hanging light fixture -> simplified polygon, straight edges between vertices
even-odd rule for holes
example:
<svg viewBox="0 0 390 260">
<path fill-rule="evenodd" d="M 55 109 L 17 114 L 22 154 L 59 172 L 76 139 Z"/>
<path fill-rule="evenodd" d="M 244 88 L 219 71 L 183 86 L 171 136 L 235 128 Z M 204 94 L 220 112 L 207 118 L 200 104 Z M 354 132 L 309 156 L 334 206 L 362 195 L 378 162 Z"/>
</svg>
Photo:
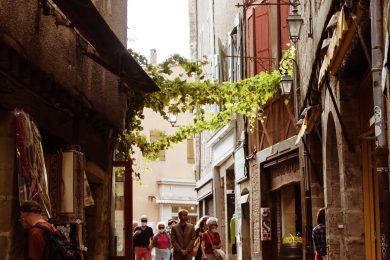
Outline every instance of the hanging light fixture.
<svg viewBox="0 0 390 260">
<path fill-rule="evenodd" d="M 283 95 L 289 95 L 291 92 L 293 84 L 293 79 L 292 77 L 288 75 L 287 70 L 283 76 L 282 76 L 280 80 L 280 84 L 281 90 Z"/>
<path fill-rule="evenodd" d="M 294 6 L 292 11 L 287 18 L 287 22 L 290 36 L 290 38 L 295 44 L 299 39 L 300 35 L 301 27 L 303 23 L 303 20 L 300 14 L 298 14 L 298 11 L 296 7 L 295 8 Z"/>
<path fill-rule="evenodd" d="M 168 119 L 167 121 L 173 126 L 171 127 L 175 127 L 175 126 L 177 122 L 177 115 L 173 113 L 168 113 Z"/>
</svg>

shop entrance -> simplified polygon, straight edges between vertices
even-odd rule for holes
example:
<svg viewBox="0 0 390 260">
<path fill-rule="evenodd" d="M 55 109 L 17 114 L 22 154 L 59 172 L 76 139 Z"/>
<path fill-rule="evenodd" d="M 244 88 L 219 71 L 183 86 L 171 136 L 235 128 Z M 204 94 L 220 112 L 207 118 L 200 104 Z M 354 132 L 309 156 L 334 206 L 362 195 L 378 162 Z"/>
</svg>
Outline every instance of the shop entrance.
<svg viewBox="0 0 390 260">
<path fill-rule="evenodd" d="M 132 196 L 132 176 L 131 163 L 128 161 L 115 161 L 113 165 L 114 193 L 114 241 L 113 240 L 114 250 L 112 260 L 128 260 L 133 259 L 133 254 L 132 235 L 133 231 L 132 224 L 133 209 Z"/>
</svg>

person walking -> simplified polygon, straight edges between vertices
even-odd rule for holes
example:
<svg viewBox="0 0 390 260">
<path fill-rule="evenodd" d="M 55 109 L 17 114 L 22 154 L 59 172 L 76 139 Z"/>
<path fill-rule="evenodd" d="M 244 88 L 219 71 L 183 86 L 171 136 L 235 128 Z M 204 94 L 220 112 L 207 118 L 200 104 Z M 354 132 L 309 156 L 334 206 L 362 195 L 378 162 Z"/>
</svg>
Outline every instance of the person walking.
<svg viewBox="0 0 390 260">
<path fill-rule="evenodd" d="M 325 215 L 325 208 L 322 208 L 318 211 L 317 216 L 317 226 L 313 228 L 312 235 L 315 251 L 315 260 L 327 260 L 327 249 L 326 236 Z"/>
<path fill-rule="evenodd" d="M 178 222 L 174 219 L 169 219 L 167 224 L 169 225 L 166 228 L 166 232 L 168 235 L 170 239 L 171 237 L 171 231 L 172 227 L 176 225 L 177 223 Z M 173 259 L 173 246 L 171 242 L 170 247 L 171 256 L 170 259 Z"/>
<path fill-rule="evenodd" d="M 155 260 L 170 260 L 171 253 L 170 246 L 171 244 L 170 237 L 167 233 L 165 229 L 165 224 L 161 222 L 157 224 L 158 233 L 154 236 L 153 241 L 153 245 L 156 249 L 155 254 Z"/>
<path fill-rule="evenodd" d="M 195 241 L 194 247 L 198 245 L 195 256 L 195 260 L 202 260 L 202 255 L 203 255 L 201 246 L 202 240 L 202 235 L 206 232 L 208 228 L 206 222 L 208 220 L 209 216 L 204 216 L 200 218 L 195 227 L 195 234 L 196 236 Z M 198 239 L 198 242 L 196 242 L 197 241 Z"/>
<path fill-rule="evenodd" d="M 139 226 L 134 229 L 133 238 L 133 242 L 135 250 L 135 256 L 136 260 L 152 260 L 151 251 L 153 244 L 152 240 L 153 238 L 153 231 L 151 227 L 147 226 L 147 217 L 148 216 L 145 215 L 141 216 L 141 226 Z"/>
<path fill-rule="evenodd" d="M 174 219 L 169 219 L 167 223 L 169 225 L 166 227 L 166 231 L 169 236 L 171 235 L 171 231 L 172 227 L 176 225 L 177 223 L 178 222 Z"/>
<path fill-rule="evenodd" d="M 179 223 L 172 228 L 171 232 L 171 236 L 172 244 L 174 248 L 173 256 L 173 260 L 191 260 L 193 256 L 193 246 L 195 238 L 195 230 L 193 224 L 187 223 L 188 219 L 188 210 L 181 210 L 178 214 L 179 219 Z"/>
<path fill-rule="evenodd" d="M 20 215 L 19 220 L 21 224 L 23 229 L 28 230 L 27 235 L 27 239 L 26 260 L 49 260 L 49 241 L 47 236 L 42 229 L 37 227 L 37 225 L 42 226 L 53 232 L 57 230 L 50 224 L 45 220 L 41 214 L 42 209 L 40 204 L 35 201 L 24 201 L 20 206 Z"/>
<path fill-rule="evenodd" d="M 220 255 L 221 255 L 222 260 L 226 258 L 224 253 L 221 249 L 222 245 L 221 244 L 221 240 L 218 231 L 218 219 L 214 217 L 211 217 L 207 220 L 206 225 L 208 226 L 208 230 L 202 235 L 202 259 L 212 260 L 216 260 L 214 253 L 215 250 L 218 250 Z"/>
</svg>

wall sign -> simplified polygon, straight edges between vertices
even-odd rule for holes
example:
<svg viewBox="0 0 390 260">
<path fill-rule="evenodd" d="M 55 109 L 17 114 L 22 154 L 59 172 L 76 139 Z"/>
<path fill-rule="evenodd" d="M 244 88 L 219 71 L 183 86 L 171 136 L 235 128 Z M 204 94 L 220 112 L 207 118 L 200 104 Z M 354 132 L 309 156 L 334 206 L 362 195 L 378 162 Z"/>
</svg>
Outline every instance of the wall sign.
<svg viewBox="0 0 390 260">
<path fill-rule="evenodd" d="M 261 241 L 267 241 L 271 240 L 271 209 L 269 208 L 261 208 Z"/>
<path fill-rule="evenodd" d="M 234 163 L 235 177 L 235 181 L 238 182 L 242 181 L 248 178 L 246 161 L 244 147 L 242 146 L 234 151 Z"/>
</svg>

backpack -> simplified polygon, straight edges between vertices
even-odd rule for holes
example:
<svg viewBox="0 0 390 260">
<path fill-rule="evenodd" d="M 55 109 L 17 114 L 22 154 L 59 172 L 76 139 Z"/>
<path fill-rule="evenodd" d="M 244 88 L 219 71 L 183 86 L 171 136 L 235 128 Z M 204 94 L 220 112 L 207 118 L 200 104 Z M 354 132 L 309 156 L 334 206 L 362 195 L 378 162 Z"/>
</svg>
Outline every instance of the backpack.
<svg viewBox="0 0 390 260">
<path fill-rule="evenodd" d="M 74 260 L 78 259 L 76 258 L 77 254 L 75 248 L 67 239 L 60 230 L 53 231 L 49 228 L 45 226 L 40 224 L 37 224 L 33 226 L 41 229 L 47 237 L 48 239 L 49 260 Z"/>
</svg>

